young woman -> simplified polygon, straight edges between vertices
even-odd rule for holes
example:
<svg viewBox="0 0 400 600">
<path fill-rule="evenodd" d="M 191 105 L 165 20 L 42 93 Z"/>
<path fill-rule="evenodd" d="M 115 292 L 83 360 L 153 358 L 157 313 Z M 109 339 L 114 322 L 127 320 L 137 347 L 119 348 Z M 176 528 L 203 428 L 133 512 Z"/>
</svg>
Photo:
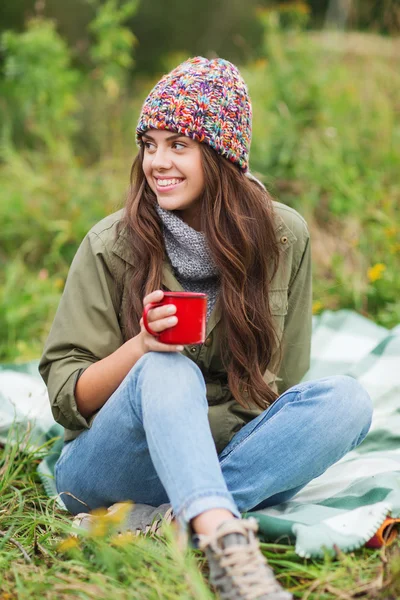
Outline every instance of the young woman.
<svg viewBox="0 0 400 600">
<path fill-rule="evenodd" d="M 311 326 L 311 267 L 309 236 L 305 222 L 296 211 L 271 200 L 265 188 L 248 173 L 248 161 L 251 133 L 251 106 L 246 86 L 235 66 L 225 60 L 196 57 L 183 63 L 161 79 L 144 102 L 137 129 L 139 151 L 132 168 L 132 183 L 125 209 L 102 220 L 85 237 L 74 259 L 39 368 L 47 385 L 55 419 L 65 427 L 65 445 L 56 467 L 57 488 L 70 511 L 74 514 L 126 500 L 154 507 L 169 503 L 178 522 L 197 536 L 199 546 L 207 553 L 212 580 L 223 598 L 286 600 L 293 597 L 276 582 L 257 545 L 255 519 L 240 519 L 243 512 L 283 503 L 363 440 L 370 426 L 372 402 L 354 378 L 330 377 L 299 384 L 309 365 Z M 141 317 L 144 306 L 161 300 L 165 290 L 201 291 L 208 294 L 207 336 L 204 344 L 185 347 L 162 344 L 144 329 Z M 152 329 L 157 333 L 177 324 L 175 306 L 160 306 L 148 312 Z M 141 525 L 144 529 L 148 512 L 137 509 Z"/>
</svg>

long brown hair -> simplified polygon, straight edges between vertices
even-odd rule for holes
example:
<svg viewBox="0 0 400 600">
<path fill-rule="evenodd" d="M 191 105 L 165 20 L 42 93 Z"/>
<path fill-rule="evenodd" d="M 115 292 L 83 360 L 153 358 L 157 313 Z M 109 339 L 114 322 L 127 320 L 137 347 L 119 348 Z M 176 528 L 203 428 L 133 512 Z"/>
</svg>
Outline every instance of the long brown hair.
<svg viewBox="0 0 400 600">
<path fill-rule="evenodd" d="M 278 267 L 279 251 L 274 232 L 273 207 L 269 194 L 246 176 L 237 166 L 224 159 L 206 144 L 201 144 L 203 166 L 205 178 L 205 187 L 202 200 L 201 228 L 206 237 L 212 258 L 220 274 L 219 304 L 221 311 L 222 338 L 220 347 L 226 349 L 222 357 L 227 374 L 228 385 L 235 399 L 244 406 L 248 407 L 248 401 L 263 409 L 276 399 L 277 395 L 262 378 L 278 344 L 270 311 L 269 296 L 270 283 Z M 127 333 L 131 338 L 139 332 L 143 297 L 150 292 L 161 288 L 162 266 L 165 256 L 165 250 L 160 219 L 155 209 L 156 197 L 148 185 L 142 168 L 143 152 L 142 147 L 133 164 L 131 172 L 131 187 L 127 199 L 125 215 L 120 227 L 126 227 L 129 245 L 135 249 L 135 265 L 131 271 L 128 284 L 130 292 L 124 307 Z"/>
</svg>

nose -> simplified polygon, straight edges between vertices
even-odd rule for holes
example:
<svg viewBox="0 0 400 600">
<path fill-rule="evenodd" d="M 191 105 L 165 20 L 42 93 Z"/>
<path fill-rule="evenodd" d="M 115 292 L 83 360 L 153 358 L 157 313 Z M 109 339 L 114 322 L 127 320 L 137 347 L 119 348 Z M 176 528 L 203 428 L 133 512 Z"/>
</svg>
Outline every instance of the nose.
<svg viewBox="0 0 400 600">
<path fill-rule="evenodd" d="M 160 145 L 152 156 L 152 166 L 153 170 L 169 170 L 172 166 L 172 159 L 168 148 L 163 148 Z"/>
</svg>

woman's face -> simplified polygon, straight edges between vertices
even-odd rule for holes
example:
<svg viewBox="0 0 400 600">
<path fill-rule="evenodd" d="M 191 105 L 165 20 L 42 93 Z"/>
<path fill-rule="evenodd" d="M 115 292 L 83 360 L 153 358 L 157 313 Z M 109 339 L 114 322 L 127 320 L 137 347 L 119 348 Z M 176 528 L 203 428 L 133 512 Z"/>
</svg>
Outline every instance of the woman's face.
<svg viewBox="0 0 400 600">
<path fill-rule="evenodd" d="M 197 228 L 200 220 L 199 213 L 201 198 L 204 188 L 204 179 L 200 143 L 180 134 L 162 130 L 151 129 L 142 135 L 142 140 L 144 147 L 143 169 L 147 182 L 157 198 L 158 205 L 165 210 L 178 211 L 183 220 L 191 226 Z"/>
</svg>

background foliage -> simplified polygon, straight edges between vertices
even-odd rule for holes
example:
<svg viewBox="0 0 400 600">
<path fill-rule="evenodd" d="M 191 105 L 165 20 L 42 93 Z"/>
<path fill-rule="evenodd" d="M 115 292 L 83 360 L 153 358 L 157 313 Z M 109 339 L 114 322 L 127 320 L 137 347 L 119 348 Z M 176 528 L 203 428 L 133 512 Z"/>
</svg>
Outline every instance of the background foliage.
<svg viewBox="0 0 400 600">
<path fill-rule="evenodd" d="M 136 51 L 136 71 L 146 74 L 164 68 L 164 55 L 179 51 L 191 55 L 213 52 L 230 60 L 242 63 L 258 56 L 263 36 L 263 29 L 256 15 L 257 8 L 272 8 L 277 6 L 281 14 L 292 12 L 293 7 L 306 7 L 308 12 L 307 29 L 318 29 L 328 23 L 334 26 L 392 34 L 398 34 L 400 27 L 400 0 L 200 0 L 147 0 L 141 2 L 134 13 L 126 15 L 127 28 L 139 39 Z M 83 68 L 89 66 L 93 31 L 90 26 L 100 5 L 119 6 L 122 2 L 108 2 L 104 0 L 22 0 L 3 0 L 0 4 L 0 31 L 10 29 L 22 31 L 28 18 L 40 14 L 57 22 L 57 29 L 68 42 L 75 60 Z"/>
<path fill-rule="evenodd" d="M 132 160 L 135 154 L 134 129 L 143 98 L 160 75 L 196 51 L 212 57 L 224 49 L 231 60 L 240 46 L 242 54 L 241 70 L 249 86 L 254 112 L 251 168 L 267 185 L 276 198 L 298 209 L 307 219 L 312 233 L 314 261 L 314 311 L 350 307 L 388 327 L 400 323 L 400 241 L 398 164 L 400 157 L 400 75 L 398 70 L 399 40 L 370 34 L 316 29 L 323 15 L 335 15 L 331 5 L 325 14 L 319 3 L 293 2 L 272 6 L 267 2 L 250 4 L 241 2 L 195 3 L 124 0 L 72 0 L 68 10 L 75 9 L 75 30 L 68 29 L 71 17 L 61 2 L 18 2 L 2 4 L 0 93 L 0 360 L 19 360 L 39 356 L 64 284 L 70 262 L 83 236 L 96 221 L 123 205 Z M 373 28 L 384 28 L 384 14 L 397 14 L 398 2 L 381 3 L 380 18 L 371 20 Z M 364 24 L 367 2 L 358 10 L 359 2 L 344 17 Z M 150 39 L 153 52 L 146 61 L 141 55 Z"/>
</svg>

